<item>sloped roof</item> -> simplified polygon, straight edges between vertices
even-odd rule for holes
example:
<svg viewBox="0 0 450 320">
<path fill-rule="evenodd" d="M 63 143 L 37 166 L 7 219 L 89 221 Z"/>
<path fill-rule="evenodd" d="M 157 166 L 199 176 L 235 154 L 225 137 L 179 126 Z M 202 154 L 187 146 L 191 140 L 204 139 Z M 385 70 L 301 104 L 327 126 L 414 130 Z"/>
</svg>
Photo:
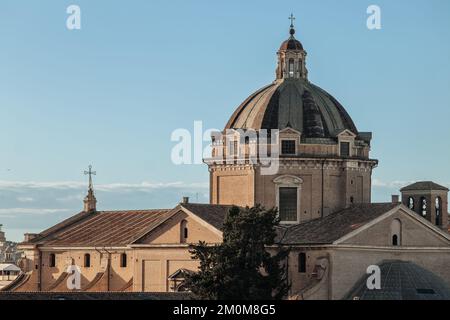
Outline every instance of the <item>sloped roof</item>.
<svg viewBox="0 0 450 320">
<path fill-rule="evenodd" d="M 170 275 L 168 277 L 169 280 L 171 280 L 179 278 L 183 278 L 187 275 L 189 275 L 193 273 L 193 271 L 184 268 L 180 268 L 182 269 L 179 269 Z"/>
<path fill-rule="evenodd" d="M 15 271 L 20 272 L 21 270 L 20 268 L 13 264 L 0 264 L 0 271 Z"/>
<path fill-rule="evenodd" d="M 151 230 L 158 225 L 172 214 L 172 210 L 166 209 L 159 209 L 155 210 L 110 211 L 99 211 L 92 213 L 83 213 L 70 218 L 41 233 L 40 236 L 30 241 L 30 243 L 50 245 L 51 246 L 123 246 L 127 245 L 147 231 Z"/>
<path fill-rule="evenodd" d="M 183 207 L 196 215 L 219 230 L 223 230 L 223 226 L 225 218 L 228 212 L 233 206 L 231 205 L 222 205 L 200 204 L 189 203 L 185 204 L 179 204 Z"/>
<path fill-rule="evenodd" d="M 366 284 L 367 278 L 371 275 L 365 275 L 358 281 L 353 289 L 347 295 L 346 299 L 373 300 L 450 300 L 450 287 L 446 284 L 444 280 L 431 272 L 411 262 L 403 261 L 385 261 L 379 265 L 381 273 L 381 290 L 369 290 Z"/>
<path fill-rule="evenodd" d="M 371 204 L 359 204 L 337 212 L 325 217 L 309 221 L 296 225 L 279 229 L 279 233 L 278 242 L 286 245 L 297 244 L 330 244 L 371 221 L 394 208 L 401 205 L 389 203 L 375 203 Z"/>
<path fill-rule="evenodd" d="M 449 191 L 449 189 L 448 188 L 438 184 L 431 181 L 422 181 L 411 184 L 405 187 L 400 190 L 401 192 L 406 191 L 419 191 L 424 190 L 428 191 L 433 190 L 433 191 L 438 190 Z"/>
<path fill-rule="evenodd" d="M 38 237 L 27 243 L 52 246 L 72 246 L 76 247 L 107 246 L 125 246 L 131 244 L 161 224 L 166 220 L 184 208 L 201 219 L 219 230 L 223 230 L 224 220 L 232 205 L 215 205 L 205 204 L 183 203 L 173 209 L 118 211 L 100 211 L 92 213 L 81 213 L 70 218 L 41 233 Z M 389 203 L 377 203 L 375 204 L 359 204 L 322 218 L 305 222 L 297 225 L 277 227 L 277 242 L 288 245 L 297 244 L 330 244 L 374 219 L 400 205 Z"/>
<path fill-rule="evenodd" d="M 222 230 L 224 219 L 232 205 L 215 205 L 186 203 L 188 204 L 181 204 L 173 209 L 140 210 L 112 211 L 99 211 L 91 213 L 83 212 L 77 214 L 40 233 L 36 238 L 21 244 L 34 244 L 52 246 L 72 246 L 77 247 L 88 246 L 125 246 L 131 244 L 138 239 L 158 226 L 171 216 L 183 208 L 194 214 L 217 229 Z"/>
</svg>

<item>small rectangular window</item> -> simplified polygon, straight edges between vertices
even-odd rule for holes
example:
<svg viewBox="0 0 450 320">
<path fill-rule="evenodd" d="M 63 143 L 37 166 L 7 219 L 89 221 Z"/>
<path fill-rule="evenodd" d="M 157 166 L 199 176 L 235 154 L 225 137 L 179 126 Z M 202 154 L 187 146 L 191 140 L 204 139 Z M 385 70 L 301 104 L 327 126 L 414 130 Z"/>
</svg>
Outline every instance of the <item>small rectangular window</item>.
<svg viewBox="0 0 450 320">
<path fill-rule="evenodd" d="M 50 254 L 49 259 L 49 267 L 55 267 L 56 265 L 56 258 L 55 254 L 51 253 L 53 254 Z"/>
<path fill-rule="evenodd" d="M 296 153 L 296 151 L 295 140 L 282 140 L 282 146 L 281 151 L 283 155 L 295 155 Z"/>
<path fill-rule="evenodd" d="M 341 142 L 340 145 L 340 155 L 343 157 L 349 157 L 350 155 L 350 143 L 348 142 Z"/>
<path fill-rule="evenodd" d="M 120 257 L 120 266 L 123 268 L 127 267 L 127 255 L 124 253 L 122 253 Z"/>
<path fill-rule="evenodd" d="M 91 259 L 90 254 L 85 254 L 84 259 L 84 266 L 88 268 L 91 267 Z"/>
<path fill-rule="evenodd" d="M 279 187 L 279 212 L 280 220 L 286 222 L 297 222 L 297 187 Z"/>
<path fill-rule="evenodd" d="M 306 273 L 306 253 L 302 252 L 300 252 L 298 258 L 298 272 L 301 273 Z"/>
</svg>

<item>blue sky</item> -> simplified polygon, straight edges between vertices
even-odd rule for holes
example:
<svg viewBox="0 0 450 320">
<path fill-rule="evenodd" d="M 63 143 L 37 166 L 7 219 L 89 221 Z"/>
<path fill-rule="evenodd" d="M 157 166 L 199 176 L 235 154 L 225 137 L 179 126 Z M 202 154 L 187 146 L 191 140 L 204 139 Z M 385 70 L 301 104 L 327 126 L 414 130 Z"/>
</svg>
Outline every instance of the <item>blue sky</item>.
<svg viewBox="0 0 450 320">
<path fill-rule="evenodd" d="M 204 165 L 175 166 L 169 155 L 174 144 L 169 137 L 176 128 L 193 129 L 194 120 L 202 120 L 205 128 L 222 128 L 235 108 L 252 92 L 274 80 L 277 47 L 288 37 L 288 16 L 292 11 L 296 16 L 297 37 L 308 51 L 309 79 L 335 96 L 346 107 L 360 131 L 373 131 L 372 157 L 381 161 L 374 173 L 373 201 L 385 201 L 405 183 L 426 179 L 449 185 L 450 89 L 450 0 L 424 0 L 366 1 L 362 0 L 278 1 L 208 1 L 204 0 L 162 1 L 50 1 L 1 0 L 0 9 L 0 220 L 10 238 L 21 241 L 23 231 L 37 232 L 80 210 L 86 182 L 83 171 L 91 163 L 98 172 L 95 181 L 100 209 L 122 209 L 172 207 L 186 194 L 201 202 L 207 202 L 208 171 Z M 366 28 L 367 8 L 372 3 L 381 7 L 383 29 L 371 31 Z M 82 30 L 69 31 L 66 27 L 66 8 L 72 4 L 80 5 Z"/>
</svg>

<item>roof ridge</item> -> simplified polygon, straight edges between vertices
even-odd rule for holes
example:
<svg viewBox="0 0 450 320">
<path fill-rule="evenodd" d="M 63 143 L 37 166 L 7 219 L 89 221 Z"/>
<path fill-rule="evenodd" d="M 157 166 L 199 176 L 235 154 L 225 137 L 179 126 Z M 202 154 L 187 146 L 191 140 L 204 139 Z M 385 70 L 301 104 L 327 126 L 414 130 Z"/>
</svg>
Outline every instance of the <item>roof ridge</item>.
<svg viewBox="0 0 450 320">
<path fill-rule="evenodd" d="M 173 209 L 164 208 L 166 209 L 135 209 L 127 210 L 129 209 L 119 210 L 98 210 L 94 213 L 98 213 L 115 212 L 140 212 L 145 211 L 149 212 L 164 211 L 169 211 Z"/>
<path fill-rule="evenodd" d="M 214 206 L 237 206 L 235 205 L 216 204 L 202 203 L 194 203 L 188 202 L 190 203 L 179 203 L 182 205 L 197 205 Z"/>
</svg>

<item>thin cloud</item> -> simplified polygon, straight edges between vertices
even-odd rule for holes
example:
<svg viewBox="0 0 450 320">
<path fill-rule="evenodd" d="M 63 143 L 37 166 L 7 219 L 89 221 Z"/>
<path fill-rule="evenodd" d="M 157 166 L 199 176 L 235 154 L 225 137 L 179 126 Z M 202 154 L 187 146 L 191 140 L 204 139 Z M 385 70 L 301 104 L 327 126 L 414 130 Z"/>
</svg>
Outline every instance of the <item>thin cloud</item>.
<svg viewBox="0 0 450 320">
<path fill-rule="evenodd" d="M 414 183 L 414 181 L 384 181 L 377 179 L 373 179 L 372 184 L 372 186 L 377 187 L 396 188 L 400 188 L 408 185 Z"/>
<path fill-rule="evenodd" d="M 26 203 L 29 202 L 33 202 L 34 200 L 34 198 L 30 197 L 17 197 L 17 201 Z"/>
<path fill-rule="evenodd" d="M 1 208 L 0 211 L 0 217 L 14 217 L 26 215 L 48 215 L 57 213 L 61 213 L 69 211 L 68 209 L 59 209 L 37 208 Z"/>
<path fill-rule="evenodd" d="M 140 183 L 121 183 L 101 184 L 95 185 L 95 190 L 107 192 L 109 191 L 132 190 L 138 190 L 142 191 L 155 190 L 163 188 L 174 188 L 178 189 L 191 188 L 208 188 L 208 183 L 195 183 L 173 182 L 158 183 L 150 182 L 142 182 Z M 39 182 L 31 181 L 27 182 L 19 181 L 0 181 L 0 190 L 6 190 L 41 189 L 53 189 L 66 190 L 70 189 L 79 190 L 83 190 L 87 188 L 86 183 L 73 181 L 47 182 Z"/>
<path fill-rule="evenodd" d="M 71 195 L 60 197 L 55 198 L 56 201 L 63 202 L 81 201 L 84 199 L 85 195 L 83 194 L 78 194 L 74 195 Z"/>
<path fill-rule="evenodd" d="M 27 182 L 21 181 L 0 181 L 0 189 L 24 189 L 22 188 L 31 189 L 76 189 L 86 187 L 86 184 L 81 182 L 73 182 L 68 181 L 64 182 L 45 182 L 25 181 Z"/>
</svg>

